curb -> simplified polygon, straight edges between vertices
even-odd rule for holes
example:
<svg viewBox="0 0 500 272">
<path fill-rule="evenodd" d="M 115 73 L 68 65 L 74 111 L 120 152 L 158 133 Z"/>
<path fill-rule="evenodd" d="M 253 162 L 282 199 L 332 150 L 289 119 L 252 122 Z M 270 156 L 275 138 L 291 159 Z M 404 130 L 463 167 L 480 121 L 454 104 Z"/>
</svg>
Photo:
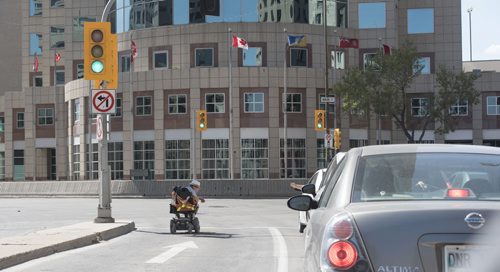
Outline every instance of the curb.
<svg viewBox="0 0 500 272">
<path fill-rule="evenodd" d="M 74 239 L 43 247 L 38 248 L 24 252 L 5 257 L 0 259 L 0 270 L 39 258 L 45 257 L 57 253 L 91 245 L 96 244 L 104 240 L 109 240 L 129 233 L 135 230 L 135 222 L 129 222 L 129 223 L 110 229 L 99 232 Z"/>
</svg>

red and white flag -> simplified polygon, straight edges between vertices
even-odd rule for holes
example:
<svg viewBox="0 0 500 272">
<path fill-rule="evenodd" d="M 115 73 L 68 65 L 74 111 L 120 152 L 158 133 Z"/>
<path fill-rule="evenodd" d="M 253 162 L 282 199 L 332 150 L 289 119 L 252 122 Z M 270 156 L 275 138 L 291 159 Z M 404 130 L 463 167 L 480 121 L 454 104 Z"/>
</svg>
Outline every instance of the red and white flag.
<svg viewBox="0 0 500 272">
<path fill-rule="evenodd" d="M 392 48 L 388 45 L 384 44 L 383 45 L 383 49 L 384 55 L 391 55 Z"/>
<path fill-rule="evenodd" d="M 34 72 L 38 72 L 39 64 L 38 56 L 35 53 L 34 59 L 33 68 L 32 68 Z"/>
<path fill-rule="evenodd" d="M 137 57 L 137 48 L 135 43 L 132 39 L 131 44 L 131 63 L 133 63 L 135 58 Z"/>
<path fill-rule="evenodd" d="M 248 44 L 246 40 L 238 37 L 237 36 L 233 36 L 232 39 L 232 46 L 235 47 L 244 49 L 248 49 Z"/>
<path fill-rule="evenodd" d="M 55 53 L 55 62 L 58 63 L 61 59 L 61 54 L 59 53 Z"/>
<path fill-rule="evenodd" d="M 342 48 L 359 48 L 359 40 L 357 39 L 355 39 L 341 38 L 339 42 L 339 47 Z"/>
</svg>

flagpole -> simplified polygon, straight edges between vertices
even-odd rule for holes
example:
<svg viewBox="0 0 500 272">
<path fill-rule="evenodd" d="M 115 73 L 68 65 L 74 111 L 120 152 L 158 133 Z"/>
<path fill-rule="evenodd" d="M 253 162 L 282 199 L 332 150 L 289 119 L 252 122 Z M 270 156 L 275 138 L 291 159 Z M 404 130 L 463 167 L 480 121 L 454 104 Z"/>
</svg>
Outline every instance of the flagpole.
<svg viewBox="0 0 500 272">
<path fill-rule="evenodd" d="M 283 60 L 284 68 L 284 83 L 283 81 L 284 90 L 282 100 L 282 104 L 284 120 L 284 174 L 284 178 L 287 178 L 287 124 L 287 91 L 287 53 L 288 47 L 287 34 L 287 30 L 285 27 L 283 31 L 286 43 L 284 53 L 284 62 Z"/>
<path fill-rule="evenodd" d="M 381 119 L 380 108 L 379 111 L 377 115 L 377 145 L 380 145 L 381 143 Z M 379 52 L 383 54 L 385 53 L 384 50 L 381 50 L 381 43 L 382 39 L 380 36 L 378 40 L 379 42 Z M 380 98 L 381 94 L 380 91 L 380 87 L 378 90 L 378 94 L 379 104 L 380 102 Z"/>
<path fill-rule="evenodd" d="M 327 1 L 325 0 L 323 2 L 323 26 L 324 36 L 325 58 L 325 64 L 324 87 L 324 94 L 325 100 L 328 96 L 328 78 L 329 62 L 330 62 L 327 38 Z M 328 134 L 328 102 L 325 101 L 324 106 L 325 111 L 324 120 L 325 130 L 325 134 Z M 325 145 L 325 153 L 324 157 L 325 161 L 325 165 L 328 165 L 328 159 L 329 147 Z"/>
<path fill-rule="evenodd" d="M 233 121 L 232 114 L 233 116 L 232 95 L 233 97 L 232 88 L 232 51 L 231 32 L 231 28 L 228 28 L 228 40 L 227 38 L 228 44 L 228 61 L 229 67 L 228 71 L 229 75 L 229 160 L 230 174 L 229 178 L 232 180 L 234 178 L 233 159 L 233 125 L 232 121 Z"/>
</svg>

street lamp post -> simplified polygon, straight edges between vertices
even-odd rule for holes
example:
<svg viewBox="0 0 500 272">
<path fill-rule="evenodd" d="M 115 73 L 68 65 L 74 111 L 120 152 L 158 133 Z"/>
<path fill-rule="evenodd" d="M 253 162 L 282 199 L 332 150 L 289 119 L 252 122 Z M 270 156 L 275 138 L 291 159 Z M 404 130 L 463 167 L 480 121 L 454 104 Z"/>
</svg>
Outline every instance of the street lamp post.
<svg viewBox="0 0 500 272">
<path fill-rule="evenodd" d="M 471 16 L 473 9 L 471 6 L 467 11 L 469 15 L 469 28 L 470 44 L 470 61 L 472 61 L 472 31 L 471 20 Z"/>
</svg>

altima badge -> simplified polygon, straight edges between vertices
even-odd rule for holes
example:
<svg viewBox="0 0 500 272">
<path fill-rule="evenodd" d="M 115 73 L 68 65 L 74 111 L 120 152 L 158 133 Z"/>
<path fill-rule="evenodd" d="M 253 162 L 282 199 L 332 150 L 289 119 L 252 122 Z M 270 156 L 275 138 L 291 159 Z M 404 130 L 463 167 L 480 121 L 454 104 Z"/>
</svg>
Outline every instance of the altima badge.
<svg viewBox="0 0 500 272">
<path fill-rule="evenodd" d="M 467 215 L 464 220 L 470 228 L 475 229 L 479 229 L 483 227 L 486 221 L 482 215 L 474 212 Z"/>
</svg>

